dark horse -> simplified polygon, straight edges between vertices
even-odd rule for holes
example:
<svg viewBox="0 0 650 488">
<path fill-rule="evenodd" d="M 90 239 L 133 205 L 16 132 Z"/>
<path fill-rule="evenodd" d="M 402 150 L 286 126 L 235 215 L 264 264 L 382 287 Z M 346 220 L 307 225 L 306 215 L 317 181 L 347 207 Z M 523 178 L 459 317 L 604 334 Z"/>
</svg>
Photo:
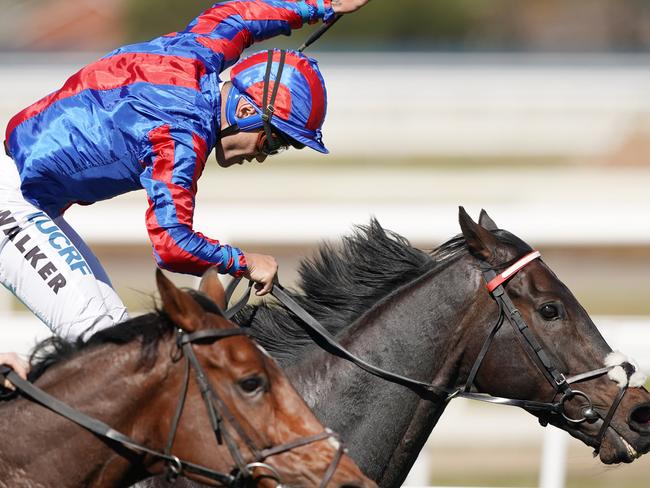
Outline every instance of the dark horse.
<svg viewBox="0 0 650 488">
<path fill-rule="evenodd" d="M 531 247 L 511 233 L 499 229 L 483 211 L 478 225 L 461 208 L 460 221 L 462 233 L 428 254 L 412 247 L 401 237 L 385 232 L 376 222 L 344 240 L 342 248 L 322 247 L 317 258 L 301 265 L 302 294 L 294 294 L 294 299 L 320 321 L 348 350 L 382 368 L 448 389 L 462 388 L 499 314 L 499 308 L 487 289 L 483 271 L 491 267 L 499 272 L 532 251 Z M 447 397 L 427 398 L 407 388 L 378 378 L 319 348 L 299 324 L 299 319 L 281 307 L 265 305 L 245 308 L 237 318 L 240 324 L 250 327 L 258 341 L 278 360 L 293 383 L 322 422 L 335 428 L 348 442 L 351 455 L 371 478 L 386 487 L 400 486 L 447 405 Z M 611 351 L 583 307 L 541 259 L 535 259 L 503 286 L 557 369 L 567 376 L 602 368 Z M 650 394 L 643 388 L 630 388 L 617 409 L 610 409 L 621 389 L 606 374 L 580 383 L 580 390 L 591 399 L 596 415 L 590 422 L 570 423 L 563 416 L 534 411 L 542 423 L 551 422 L 597 450 L 603 463 L 630 462 L 650 449 Z M 559 398 L 510 325 L 499 328 L 472 383 L 478 391 L 509 398 L 549 402 Z M 576 394 L 563 405 L 569 417 L 576 419 L 585 413 L 585 397 Z M 609 410 L 614 415 L 601 440 L 598 433 Z"/>
<path fill-rule="evenodd" d="M 87 341 L 74 344 L 55 341 L 55 349 L 33 366 L 33 377 L 38 387 L 82 412 L 104 422 L 147 448 L 161 452 L 168 443 L 173 456 L 210 470 L 228 474 L 236 468 L 234 450 L 244 464 L 251 461 L 250 443 L 266 455 L 260 464 L 248 466 L 253 478 L 260 477 L 262 486 L 274 486 L 269 476 L 275 473 L 283 482 L 299 486 L 318 486 L 328 470 L 334 469 L 330 486 L 374 486 L 344 454 L 337 466 L 332 460 L 340 454 L 336 442 L 324 429 L 292 387 L 274 361 L 223 317 L 204 297 L 179 290 L 159 272 L 157 278 L 163 305 L 160 312 L 139 317 L 98 333 Z M 164 471 L 164 463 L 156 456 L 144 455 L 111 440 L 94 435 L 76 424 L 25 398 L 17 398 L 0 404 L 0 487 L 74 487 L 125 486 Z M 209 404 L 201 395 L 206 394 L 221 417 L 216 430 L 208 418 Z M 187 474 L 197 481 L 212 482 L 201 474 Z M 205 381 L 184 371 L 202 370 Z M 283 445 L 289 448 L 276 455 L 273 449 Z M 197 363 L 180 361 L 184 356 L 194 358 Z M 215 430 L 220 432 L 221 444 L 215 438 Z M 198 385 L 207 385 L 203 392 Z"/>
</svg>

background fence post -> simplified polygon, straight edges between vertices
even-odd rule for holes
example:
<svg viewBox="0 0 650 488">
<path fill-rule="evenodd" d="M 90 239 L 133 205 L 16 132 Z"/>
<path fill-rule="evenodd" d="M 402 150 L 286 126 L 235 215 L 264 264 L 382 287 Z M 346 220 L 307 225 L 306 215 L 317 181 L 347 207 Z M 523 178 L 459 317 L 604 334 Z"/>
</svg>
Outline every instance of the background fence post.
<svg viewBox="0 0 650 488">
<path fill-rule="evenodd" d="M 429 444 L 427 442 L 420 453 L 407 478 L 404 483 L 404 486 L 417 487 L 421 487 L 430 486 L 432 470 L 430 461 L 431 455 L 431 449 Z"/>
<path fill-rule="evenodd" d="M 566 480 L 566 461 L 569 436 L 561 430 L 549 425 L 545 430 L 539 480 L 539 488 L 564 488 Z"/>
</svg>

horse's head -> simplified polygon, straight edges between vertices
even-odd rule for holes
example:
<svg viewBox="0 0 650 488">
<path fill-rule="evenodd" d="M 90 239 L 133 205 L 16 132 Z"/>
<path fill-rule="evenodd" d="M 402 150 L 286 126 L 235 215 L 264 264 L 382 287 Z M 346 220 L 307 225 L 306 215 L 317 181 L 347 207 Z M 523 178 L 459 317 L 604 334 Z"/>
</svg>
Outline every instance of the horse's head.
<svg viewBox="0 0 650 488">
<path fill-rule="evenodd" d="M 635 458 L 650 451 L 650 395 L 643 386 L 646 378 L 621 354 L 613 354 L 587 313 L 570 291 L 528 245 L 510 233 L 499 229 L 484 211 L 477 225 L 461 207 L 460 224 L 468 248 L 476 263 L 474 278 L 479 289 L 476 315 L 484 331 L 467 330 L 467 347 L 464 365 L 471 383 L 481 392 L 512 399 L 522 399 L 548 404 L 548 409 L 532 403 L 523 406 L 537 416 L 543 424 L 550 422 L 596 449 L 604 463 L 632 462 Z M 496 276 L 497 280 L 491 283 L 494 290 L 491 294 L 485 284 Z M 499 328 L 497 319 L 501 313 L 505 323 Z M 487 338 L 494 329 L 495 335 L 490 344 Z M 499 275 L 513 265 L 508 276 Z"/>
<path fill-rule="evenodd" d="M 189 344 L 207 380 L 207 400 L 203 398 L 197 381 L 191 380 L 172 450 L 174 455 L 203 466 L 222 466 L 225 458 L 231 468 L 250 472 L 259 484 L 272 486 L 273 481 L 288 485 L 317 486 L 331 475 L 329 486 L 374 486 L 344 452 L 335 436 L 321 425 L 272 359 L 246 335 L 227 336 L 214 341 L 209 331 L 227 331 L 237 327 L 221 314 L 217 306 L 210 312 L 190 294 L 176 287 L 158 271 L 157 280 L 164 311 L 179 328 L 179 337 L 199 338 Z M 165 401 L 167 413 L 173 419 L 179 393 L 183 388 L 185 374 L 181 366 L 171 375 L 174 388 L 170 387 Z M 200 289 L 217 302 L 222 302 L 222 290 L 215 272 L 207 272 Z M 205 406 L 212 402 L 216 414 L 211 422 Z M 171 429 L 172 420 L 161 427 L 163 436 Z M 171 357 L 179 358 L 181 351 L 174 344 Z M 194 476 L 194 480 L 207 481 L 200 476 Z"/>
</svg>

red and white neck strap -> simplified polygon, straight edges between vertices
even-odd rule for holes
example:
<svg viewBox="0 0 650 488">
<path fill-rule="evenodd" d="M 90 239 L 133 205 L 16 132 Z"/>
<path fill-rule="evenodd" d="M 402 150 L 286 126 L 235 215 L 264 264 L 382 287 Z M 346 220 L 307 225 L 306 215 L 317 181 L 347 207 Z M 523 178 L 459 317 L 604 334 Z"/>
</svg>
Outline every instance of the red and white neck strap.
<svg viewBox="0 0 650 488">
<path fill-rule="evenodd" d="M 516 274 L 519 271 L 535 259 L 541 257 L 541 253 L 538 251 L 533 251 L 510 266 L 487 283 L 487 290 L 491 293 L 499 286 Z"/>
</svg>

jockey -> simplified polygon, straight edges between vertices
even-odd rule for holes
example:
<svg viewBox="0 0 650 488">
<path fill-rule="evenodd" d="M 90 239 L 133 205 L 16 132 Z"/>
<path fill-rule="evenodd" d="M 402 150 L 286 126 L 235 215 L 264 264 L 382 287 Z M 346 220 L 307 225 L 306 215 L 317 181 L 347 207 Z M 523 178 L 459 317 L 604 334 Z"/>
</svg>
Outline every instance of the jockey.
<svg viewBox="0 0 650 488">
<path fill-rule="evenodd" d="M 296 51 L 270 50 L 237 61 L 245 48 L 257 42 L 321 20 L 329 23 L 336 15 L 356 11 L 370 0 L 235 0 L 214 5 L 190 23 L 186 30 L 118 49 L 74 74 L 63 87 L 12 117 L 6 130 L 5 149 L 9 158 L 0 158 L 0 280 L 56 334 L 70 339 L 114 325 L 127 317 L 126 310 L 99 261 L 77 233 L 63 220 L 64 211 L 74 203 L 85 205 L 143 188 L 148 198 L 146 224 L 158 266 L 172 271 L 200 275 L 212 265 L 221 273 L 247 277 L 256 282 L 258 296 L 269 292 L 278 269 L 274 257 L 247 252 L 207 237 L 192 228 L 197 181 L 213 147 L 220 167 L 256 160 L 260 162 L 288 147 L 308 147 L 326 154 L 320 130 L 326 114 L 326 88 L 315 61 Z M 232 66 L 230 82 L 222 83 L 218 74 Z M 0 362 L 14 363 L 14 355 L 0 355 Z"/>
</svg>

